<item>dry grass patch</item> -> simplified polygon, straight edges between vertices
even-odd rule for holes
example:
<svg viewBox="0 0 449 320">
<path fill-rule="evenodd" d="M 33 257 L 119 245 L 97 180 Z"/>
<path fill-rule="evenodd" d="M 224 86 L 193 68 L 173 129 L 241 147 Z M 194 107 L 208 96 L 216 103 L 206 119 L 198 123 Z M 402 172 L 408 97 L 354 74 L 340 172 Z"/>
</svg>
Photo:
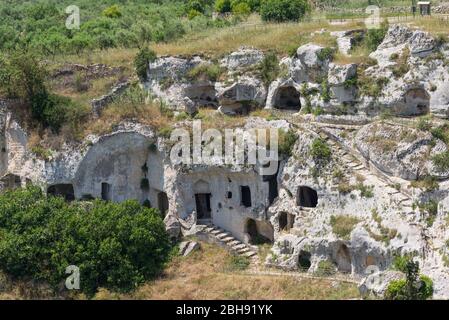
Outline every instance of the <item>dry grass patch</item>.
<svg viewBox="0 0 449 320">
<path fill-rule="evenodd" d="M 222 248 L 202 242 L 202 248 L 187 257 L 178 257 L 173 260 L 167 269 L 163 277 L 153 282 L 145 284 L 132 294 L 128 295 L 113 294 L 105 290 L 101 290 L 97 295 L 96 299 L 349 299 L 359 297 L 358 290 L 354 284 L 346 283 L 337 283 L 324 279 L 304 279 L 292 276 L 258 275 L 249 275 L 240 271 L 224 272 L 226 265 L 231 258 L 230 254 Z"/>
<path fill-rule="evenodd" d="M 252 46 L 264 50 L 272 50 L 280 54 L 289 54 L 299 46 L 308 42 L 314 42 L 327 46 L 335 43 L 328 33 L 311 37 L 310 33 L 324 28 L 328 31 L 342 30 L 349 28 L 356 27 L 357 24 L 331 25 L 326 22 L 280 23 L 281 24 L 267 23 L 262 23 L 256 20 L 252 20 L 251 23 L 217 30 L 206 31 L 198 35 L 193 39 L 186 38 L 170 43 L 154 45 L 154 48 L 159 55 L 184 55 L 203 54 L 215 57 L 237 50 L 240 46 Z"/>
</svg>

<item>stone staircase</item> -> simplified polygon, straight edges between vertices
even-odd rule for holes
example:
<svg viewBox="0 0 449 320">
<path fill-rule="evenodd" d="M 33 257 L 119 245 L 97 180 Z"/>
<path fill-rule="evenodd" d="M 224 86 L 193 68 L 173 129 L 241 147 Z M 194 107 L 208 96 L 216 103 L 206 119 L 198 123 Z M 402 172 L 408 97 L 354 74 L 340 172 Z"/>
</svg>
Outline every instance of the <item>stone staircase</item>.
<svg viewBox="0 0 449 320">
<path fill-rule="evenodd" d="M 253 247 L 238 240 L 230 233 L 212 224 L 209 224 L 202 227 L 202 232 L 206 234 L 217 242 L 223 247 L 224 247 L 233 253 L 242 256 L 246 257 L 251 258 L 257 257 L 257 251 Z"/>
<path fill-rule="evenodd" d="M 364 163 L 359 156 L 354 155 L 355 151 L 350 152 L 341 146 L 341 144 L 329 134 L 319 129 L 317 134 L 330 145 L 338 158 L 341 159 L 345 167 L 355 172 L 367 177 L 375 177 L 381 183 L 383 183 L 387 194 L 391 196 L 393 200 L 401 204 L 402 208 L 405 213 L 415 213 L 413 206 L 413 201 L 410 194 L 402 188 L 397 189 L 390 186 L 395 185 L 391 179 L 384 174 L 381 174 L 375 170 L 370 170 L 373 168 L 368 163 Z"/>
</svg>

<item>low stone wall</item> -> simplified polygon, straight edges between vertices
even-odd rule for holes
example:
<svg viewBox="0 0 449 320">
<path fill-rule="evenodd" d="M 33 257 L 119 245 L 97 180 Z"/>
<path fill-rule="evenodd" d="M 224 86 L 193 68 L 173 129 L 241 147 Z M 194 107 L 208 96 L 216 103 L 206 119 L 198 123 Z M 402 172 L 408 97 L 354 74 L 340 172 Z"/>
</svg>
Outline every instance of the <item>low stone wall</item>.
<svg viewBox="0 0 449 320">
<path fill-rule="evenodd" d="M 129 86 L 131 81 L 127 80 L 125 81 L 120 83 L 113 87 L 111 91 L 107 94 L 97 99 L 93 99 L 91 102 L 92 109 L 92 113 L 97 117 L 101 114 L 101 112 L 108 104 L 112 103 L 114 99 L 121 95 Z"/>
</svg>

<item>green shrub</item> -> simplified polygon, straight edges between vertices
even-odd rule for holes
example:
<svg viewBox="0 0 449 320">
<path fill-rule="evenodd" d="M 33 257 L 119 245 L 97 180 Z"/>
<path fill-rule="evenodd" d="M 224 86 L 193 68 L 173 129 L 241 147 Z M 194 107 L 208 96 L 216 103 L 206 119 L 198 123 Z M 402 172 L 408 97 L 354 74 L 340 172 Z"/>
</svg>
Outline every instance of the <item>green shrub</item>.
<svg viewBox="0 0 449 320">
<path fill-rule="evenodd" d="M 247 257 L 236 255 L 231 255 L 231 256 L 226 262 L 224 271 L 230 272 L 239 271 L 243 271 L 247 269 L 249 267 L 250 263 L 249 259 Z"/>
<path fill-rule="evenodd" d="M 442 141 L 447 144 L 449 144 L 449 126 L 445 124 L 446 125 L 439 126 L 435 128 L 430 129 L 430 131 L 433 136 L 434 137 L 441 140 Z"/>
<path fill-rule="evenodd" d="M 324 61 L 329 60 L 329 61 L 333 60 L 335 52 L 334 48 L 326 47 L 317 53 L 318 60 Z"/>
<path fill-rule="evenodd" d="M 320 138 L 315 138 L 312 143 L 311 146 L 311 152 L 310 150 L 311 155 L 315 160 L 324 161 L 326 162 L 330 160 L 331 156 L 331 150 L 327 143 L 322 139 Z"/>
<path fill-rule="evenodd" d="M 394 256 L 392 266 L 394 270 L 401 271 L 401 272 L 406 273 L 407 269 L 407 264 L 414 259 L 412 254 L 405 254 L 403 255 L 396 255 Z"/>
<path fill-rule="evenodd" d="M 278 148 L 279 154 L 289 157 L 292 155 L 293 148 L 298 138 L 298 136 L 294 130 L 290 129 L 287 131 L 281 129 L 280 131 L 279 129 L 279 139 Z"/>
<path fill-rule="evenodd" d="M 406 277 L 405 279 L 395 280 L 391 281 L 388 286 L 385 295 L 385 299 L 392 300 L 427 300 L 433 296 L 433 284 L 432 280 L 428 277 L 424 275 L 419 275 L 419 266 L 418 262 L 410 260 L 404 266 Z"/>
<path fill-rule="evenodd" d="M 330 224 L 332 228 L 333 233 L 334 233 L 339 237 L 343 239 L 348 239 L 350 235 L 356 224 L 357 224 L 361 221 L 357 218 L 352 216 L 346 215 L 340 215 L 338 216 L 331 216 L 330 219 Z"/>
<path fill-rule="evenodd" d="M 216 0 L 215 5 L 215 10 L 220 13 L 224 13 L 231 12 L 231 0 Z"/>
<path fill-rule="evenodd" d="M 329 102 L 331 99 L 329 84 L 327 79 L 324 79 L 321 84 L 321 97 L 325 102 Z"/>
<path fill-rule="evenodd" d="M 247 16 L 251 13 L 251 9 L 247 3 L 241 2 L 242 3 L 238 3 L 234 6 L 232 6 L 232 13 L 236 15 L 243 16 Z"/>
<path fill-rule="evenodd" d="M 321 260 L 318 264 L 316 271 L 315 269 L 314 275 L 322 277 L 328 277 L 336 274 L 337 270 L 335 264 L 328 260 Z"/>
<path fill-rule="evenodd" d="M 449 151 L 445 151 L 445 152 L 434 155 L 431 160 L 437 171 L 437 172 L 444 173 L 448 171 L 449 169 Z"/>
<path fill-rule="evenodd" d="M 289 21 L 299 21 L 304 17 L 306 13 L 310 12 L 310 7 L 309 3 L 305 0 L 261 0 L 260 11 L 261 16 L 264 21 L 282 22 Z"/>
<path fill-rule="evenodd" d="M 202 13 L 194 9 L 191 9 L 189 10 L 187 15 L 189 20 L 191 20 L 198 16 L 201 16 L 202 14 Z"/>
<path fill-rule="evenodd" d="M 44 148 L 43 147 L 38 145 L 31 148 L 32 153 L 33 153 L 39 158 L 47 161 L 51 158 L 52 154 L 51 150 Z"/>
<path fill-rule="evenodd" d="M 265 55 L 263 59 L 258 66 L 258 70 L 260 74 L 260 76 L 263 82 L 267 85 L 268 85 L 278 77 L 280 73 L 279 61 L 278 58 L 275 53 L 271 52 L 270 52 Z"/>
<path fill-rule="evenodd" d="M 383 40 L 388 30 L 388 22 L 384 21 L 381 25 L 379 29 L 368 29 L 368 30 L 365 37 L 364 44 L 370 51 L 375 51 L 379 45 Z"/>
<path fill-rule="evenodd" d="M 160 274 L 169 258 L 171 250 L 171 244 L 163 222 L 157 211 L 143 207 L 135 201 L 128 201 L 118 204 L 113 202 L 95 201 L 90 206 L 82 206 L 78 201 L 69 204 L 59 197 L 46 197 L 38 187 L 8 191 L 0 196 L 0 264 L 4 272 L 17 279 L 30 279 L 47 282 L 56 290 L 62 287 L 67 276 L 65 272 L 67 266 L 74 265 L 80 267 L 80 290 L 90 296 L 100 287 L 116 291 L 128 291 Z"/>
<path fill-rule="evenodd" d="M 111 18 L 117 18 L 122 16 L 122 14 L 118 6 L 116 5 L 112 5 L 104 10 L 102 14 L 106 17 Z"/>
<path fill-rule="evenodd" d="M 191 80 L 208 80 L 213 82 L 218 81 L 221 75 L 223 74 L 224 70 L 219 64 L 215 63 L 203 63 L 196 66 L 190 70 L 189 71 L 187 75 L 187 78 Z"/>
<path fill-rule="evenodd" d="M 136 70 L 136 72 L 139 78 L 144 81 L 148 80 L 148 76 L 147 72 L 149 67 L 149 63 L 154 61 L 157 57 L 155 52 L 149 48 L 147 47 L 142 47 L 137 54 L 134 59 L 134 66 Z"/>
</svg>

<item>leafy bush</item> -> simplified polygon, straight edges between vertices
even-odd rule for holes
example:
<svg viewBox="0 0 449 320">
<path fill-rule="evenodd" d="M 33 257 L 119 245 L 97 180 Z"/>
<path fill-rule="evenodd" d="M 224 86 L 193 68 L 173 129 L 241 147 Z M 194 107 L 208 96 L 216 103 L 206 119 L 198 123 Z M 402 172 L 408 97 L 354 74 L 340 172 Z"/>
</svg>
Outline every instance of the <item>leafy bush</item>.
<svg viewBox="0 0 449 320">
<path fill-rule="evenodd" d="M 432 280 L 428 277 L 424 275 L 419 275 L 419 266 L 418 262 L 410 260 L 404 265 L 404 270 L 406 275 L 406 279 L 395 280 L 391 281 L 388 286 L 385 295 L 385 299 L 392 300 L 425 300 L 431 298 L 433 295 L 433 284 Z"/>
<path fill-rule="evenodd" d="M 147 47 L 143 47 L 145 48 L 140 49 L 134 59 L 134 66 L 136 70 L 136 72 L 139 78 L 145 81 L 148 80 L 147 76 L 148 78 L 147 72 L 149 67 L 149 63 L 154 61 L 157 57 L 155 52 L 149 48 Z"/>
<path fill-rule="evenodd" d="M 215 10 L 220 13 L 224 13 L 231 12 L 231 0 L 216 0 L 215 5 Z"/>
<path fill-rule="evenodd" d="M 311 145 L 311 149 L 310 151 L 311 155 L 315 160 L 326 161 L 330 160 L 331 156 L 331 150 L 327 143 L 322 139 L 320 138 L 315 138 L 312 143 Z"/>
<path fill-rule="evenodd" d="M 320 51 L 317 54 L 318 59 L 322 61 L 331 60 L 333 60 L 335 52 L 335 51 L 333 48 L 327 47 L 325 48 L 324 48 Z"/>
<path fill-rule="evenodd" d="M 368 49 L 370 51 L 375 51 L 379 45 L 383 40 L 388 30 L 388 21 L 383 21 L 379 29 L 368 29 L 364 40 L 364 44 Z"/>
<path fill-rule="evenodd" d="M 321 260 L 318 264 L 316 271 L 315 270 L 314 275 L 322 277 L 327 277 L 336 274 L 337 270 L 336 266 L 331 261 L 327 260 Z"/>
<path fill-rule="evenodd" d="M 264 57 L 257 67 L 260 74 L 260 76 L 263 82 L 267 85 L 268 85 L 277 78 L 280 72 L 279 62 L 278 58 L 275 53 L 271 52 L 268 52 Z"/>
<path fill-rule="evenodd" d="M 249 259 L 247 257 L 235 255 L 231 255 L 231 256 L 227 261 L 225 265 L 225 271 L 229 272 L 238 271 L 243 271 L 247 269 L 249 267 L 250 263 Z"/>
<path fill-rule="evenodd" d="M 48 73 L 44 66 L 35 54 L 27 52 L 23 53 L 16 53 L 2 60 L 3 67 L 0 71 L 0 85 L 6 94 L 22 99 L 29 108 L 31 112 L 32 117 L 39 122 L 45 127 L 50 127 L 52 130 L 57 132 L 66 120 L 68 112 L 75 108 L 70 99 L 52 94 L 48 90 L 46 84 L 46 80 Z"/>
<path fill-rule="evenodd" d="M 279 154 L 289 157 L 292 155 L 293 148 L 298 138 L 298 136 L 295 132 L 295 131 L 291 129 L 287 131 L 281 129 L 280 131 L 279 129 L 279 139 L 278 148 Z"/>
<path fill-rule="evenodd" d="M 357 224 L 361 221 L 357 218 L 352 216 L 346 215 L 341 215 L 337 216 L 331 216 L 330 219 L 330 224 L 332 228 L 333 233 L 334 233 L 339 237 L 343 239 L 348 239 L 350 234 L 354 228 L 356 224 Z"/>
<path fill-rule="evenodd" d="M 118 6 L 116 5 L 112 5 L 104 10 L 102 14 L 107 17 L 110 18 L 117 18 L 122 16 L 122 14 L 120 11 Z"/>
<path fill-rule="evenodd" d="M 171 244 L 162 220 L 156 210 L 143 207 L 135 201 L 128 201 L 118 204 L 111 202 L 95 201 L 87 207 L 77 203 L 68 204 L 60 197 L 45 197 L 40 189 L 36 187 L 5 192 L 0 197 L 0 264 L 6 273 L 19 279 L 32 279 L 49 283 L 56 290 L 62 286 L 67 276 L 65 272 L 67 266 L 76 264 L 80 269 L 80 291 L 92 296 L 99 286 L 116 291 L 128 291 L 147 280 L 153 278 L 162 271 L 164 264 L 168 261 L 171 250 Z"/>
<path fill-rule="evenodd" d="M 437 154 L 432 157 L 432 162 L 438 172 L 443 173 L 447 172 L 449 169 L 449 152 L 447 151 L 442 153 Z"/>
<path fill-rule="evenodd" d="M 297 21 L 303 18 L 310 10 L 309 3 L 305 0 L 261 0 L 260 11 L 261 16 L 264 21 L 282 22 L 289 21 Z"/>
<path fill-rule="evenodd" d="M 191 80 L 208 80 L 213 82 L 217 81 L 224 71 L 222 67 L 219 65 L 215 63 L 210 64 L 208 63 L 203 63 L 198 65 L 193 68 L 188 72 L 187 77 Z"/>
<path fill-rule="evenodd" d="M 241 2 L 233 6 L 232 7 L 232 13 L 236 15 L 245 16 L 249 15 L 251 13 L 251 9 L 249 5 L 247 3 Z"/>
</svg>

